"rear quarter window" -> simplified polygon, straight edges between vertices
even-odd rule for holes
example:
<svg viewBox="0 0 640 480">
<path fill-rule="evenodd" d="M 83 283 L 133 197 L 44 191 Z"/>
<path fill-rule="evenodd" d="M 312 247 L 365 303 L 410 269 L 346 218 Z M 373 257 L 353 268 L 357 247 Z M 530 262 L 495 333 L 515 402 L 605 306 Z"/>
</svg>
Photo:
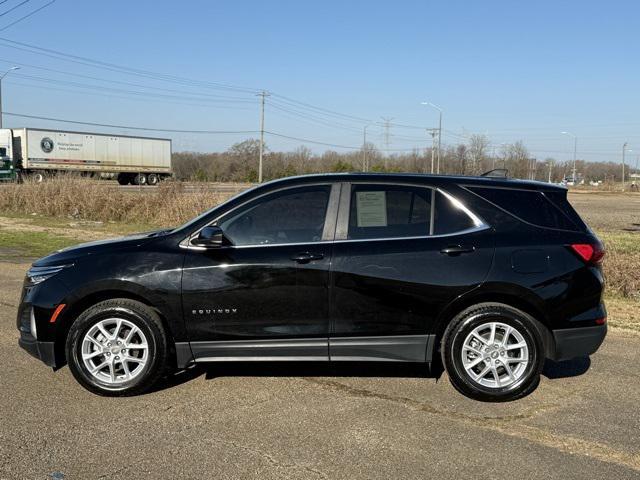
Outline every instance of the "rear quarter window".
<svg viewBox="0 0 640 480">
<path fill-rule="evenodd" d="M 526 222 L 540 227 L 575 231 L 580 230 L 579 225 L 541 191 L 504 188 L 466 187 L 471 191 L 518 218 Z M 573 211 L 567 201 L 567 207 Z"/>
</svg>

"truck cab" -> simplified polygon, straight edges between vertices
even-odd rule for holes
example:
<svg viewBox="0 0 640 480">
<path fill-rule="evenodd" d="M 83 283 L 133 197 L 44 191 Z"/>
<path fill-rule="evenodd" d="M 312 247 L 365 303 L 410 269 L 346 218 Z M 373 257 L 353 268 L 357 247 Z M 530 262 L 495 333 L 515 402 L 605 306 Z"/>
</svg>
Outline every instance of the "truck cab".
<svg viewBox="0 0 640 480">
<path fill-rule="evenodd" d="M 15 181 L 17 178 L 17 166 L 14 161 L 13 150 L 13 137 L 11 129 L 0 129 L 0 181 Z"/>
</svg>

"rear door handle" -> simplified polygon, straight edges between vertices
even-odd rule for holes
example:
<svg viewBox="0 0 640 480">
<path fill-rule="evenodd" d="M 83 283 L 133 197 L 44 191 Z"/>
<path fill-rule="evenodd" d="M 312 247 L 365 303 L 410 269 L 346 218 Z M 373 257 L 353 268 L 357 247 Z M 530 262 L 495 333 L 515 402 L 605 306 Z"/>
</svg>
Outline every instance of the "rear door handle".
<svg viewBox="0 0 640 480">
<path fill-rule="evenodd" d="M 324 258 L 324 254 L 315 254 L 308 252 L 302 252 L 290 258 L 298 263 L 304 264 L 316 260 L 320 260 Z"/>
<path fill-rule="evenodd" d="M 467 247 L 460 245 L 450 245 L 440 250 L 441 253 L 451 256 L 457 256 L 466 253 L 471 253 L 475 251 L 475 247 Z"/>
</svg>

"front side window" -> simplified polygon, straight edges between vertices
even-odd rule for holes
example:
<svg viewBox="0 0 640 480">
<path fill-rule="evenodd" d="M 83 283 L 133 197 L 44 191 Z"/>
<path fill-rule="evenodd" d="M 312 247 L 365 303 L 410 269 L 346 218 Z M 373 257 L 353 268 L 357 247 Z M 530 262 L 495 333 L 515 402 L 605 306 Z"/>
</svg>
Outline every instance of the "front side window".
<svg viewBox="0 0 640 480">
<path fill-rule="evenodd" d="M 322 185 L 282 190 L 258 199 L 222 218 L 218 223 L 227 238 L 235 245 L 254 245 L 321 242 L 324 226 L 325 218 L 331 187 L 327 185 Z"/>
<path fill-rule="evenodd" d="M 430 234 L 431 216 L 431 202 L 432 190 L 428 188 L 405 186 L 377 185 L 352 185 L 348 235 L 348 239 L 365 239 L 425 236 Z"/>
</svg>

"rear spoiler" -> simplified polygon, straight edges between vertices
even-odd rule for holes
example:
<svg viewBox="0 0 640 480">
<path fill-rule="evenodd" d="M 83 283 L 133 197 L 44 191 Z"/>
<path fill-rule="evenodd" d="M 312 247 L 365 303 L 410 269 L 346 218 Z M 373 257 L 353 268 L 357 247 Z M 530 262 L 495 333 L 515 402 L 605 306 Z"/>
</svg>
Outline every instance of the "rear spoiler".
<svg viewBox="0 0 640 480">
<path fill-rule="evenodd" d="M 493 169 L 481 174 L 481 177 L 500 178 L 509 178 L 508 175 L 509 171 L 505 168 L 499 168 L 497 169 Z"/>
</svg>

